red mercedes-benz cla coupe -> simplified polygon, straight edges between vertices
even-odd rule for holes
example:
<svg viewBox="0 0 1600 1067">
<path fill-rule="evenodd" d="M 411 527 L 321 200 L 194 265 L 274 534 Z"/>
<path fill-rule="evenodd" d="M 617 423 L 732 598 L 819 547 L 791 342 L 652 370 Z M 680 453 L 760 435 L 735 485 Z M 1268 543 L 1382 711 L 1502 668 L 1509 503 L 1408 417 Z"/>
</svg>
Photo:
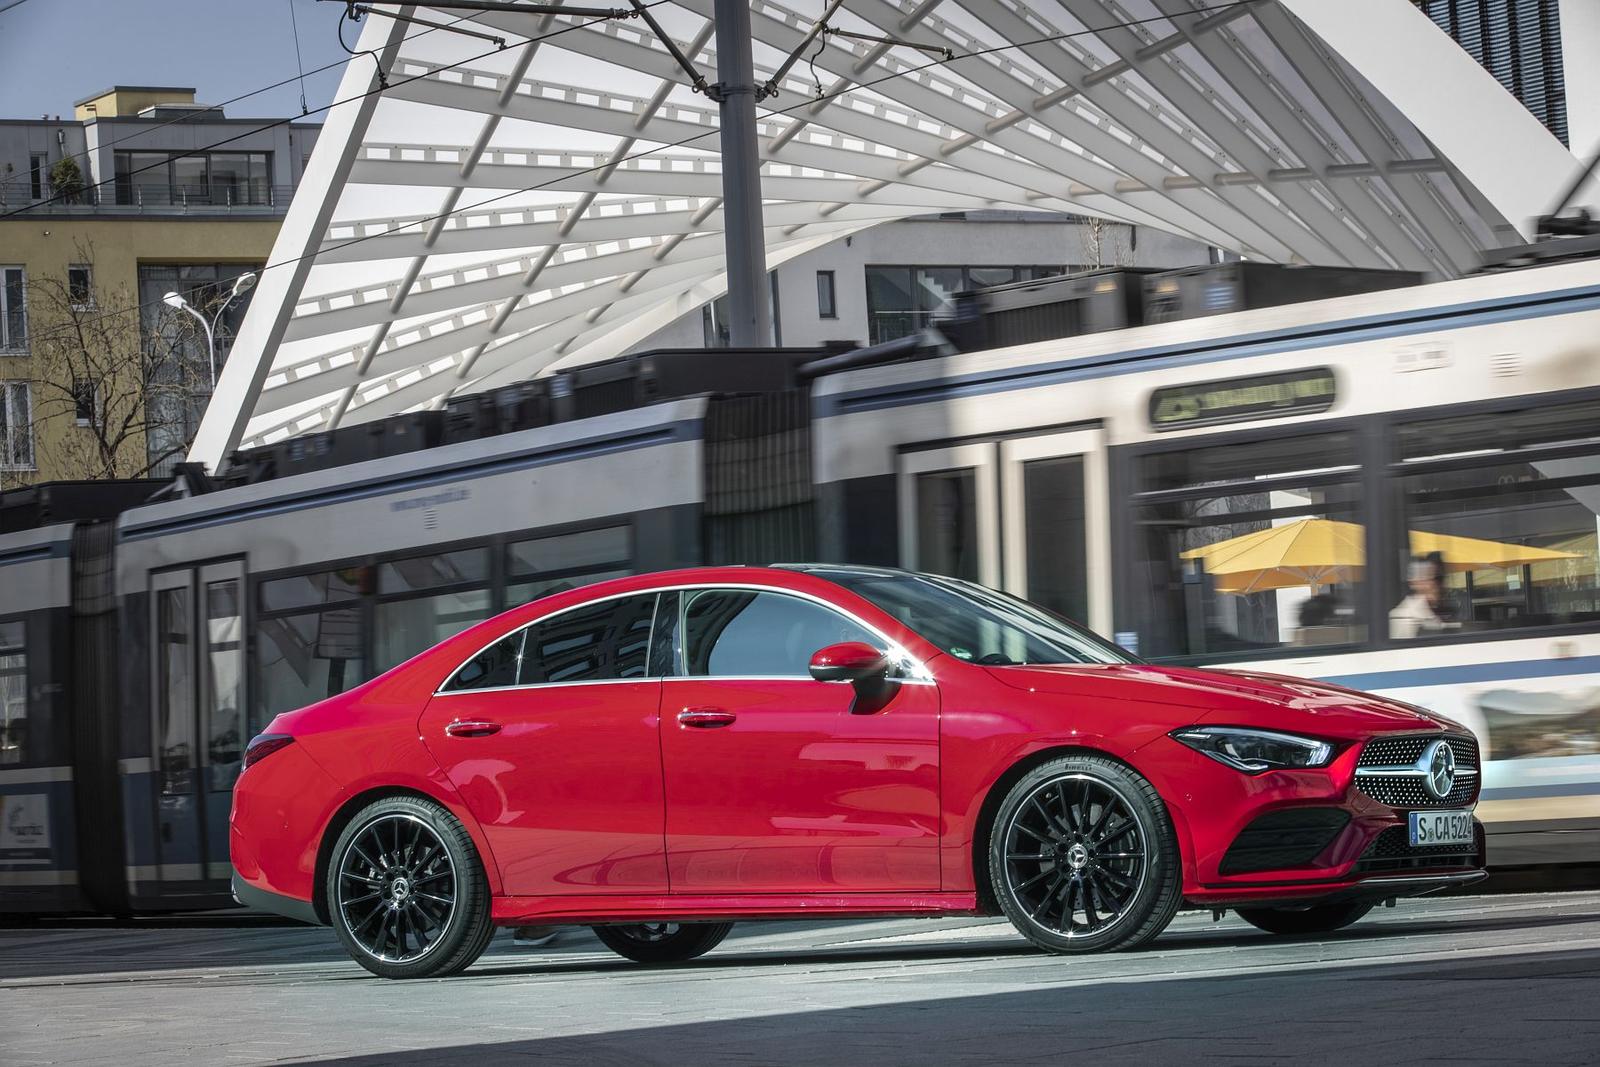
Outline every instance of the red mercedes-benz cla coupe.
<svg viewBox="0 0 1600 1067">
<path fill-rule="evenodd" d="M 1381 901 L 1483 878 L 1483 834 L 1471 813 L 1479 788 L 1477 743 L 1461 726 L 1413 707 L 1328 685 L 1256 674 L 1149 666 L 1030 603 L 962 581 L 895 570 L 831 565 L 697 569 L 620 579 L 544 597 L 474 627 L 350 692 L 278 717 L 249 746 L 230 821 L 235 893 L 241 902 L 332 927 L 352 956 L 373 973 L 396 978 L 450 975 L 473 963 L 499 925 L 587 924 L 620 955 L 652 963 L 690 959 L 713 948 L 737 919 L 1004 913 L 1038 947 L 1060 953 L 1132 948 L 1159 935 L 1181 904 L 1231 909 L 1268 932 L 1309 933 L 1345 927 Z"/>
</svg>

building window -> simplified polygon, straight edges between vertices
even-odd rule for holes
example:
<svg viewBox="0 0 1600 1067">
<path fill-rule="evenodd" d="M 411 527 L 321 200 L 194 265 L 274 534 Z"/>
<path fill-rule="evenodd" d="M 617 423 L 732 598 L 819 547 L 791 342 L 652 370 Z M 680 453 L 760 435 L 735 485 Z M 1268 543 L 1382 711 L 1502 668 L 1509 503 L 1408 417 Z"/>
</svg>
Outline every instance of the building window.
<svg viewBox="0 0 1600 1067">
<path fill-rule="evenodd" d="M 99 416 L 99 391 L 94 382 L 82 380 L 74 380 L 72 388 L 76 426 L 85 427 L 95 425 Z"/>
<path fill-rule="evenodd" d="M 118 203 L 144 206 L 189 205 L 236 206 L 265 206 L 274 203 L 271 181 L 271 153 L 251 152 L 225 152 L 178 154 L 162 152 L 118 151 L 115 155 L 115 182 Z"/>
<path fill-rule="evenodd" d="M 67 275 L 69 301 L 76 310 L 88 309 L 94 305 L 91 266 L 84 264 L 68 266 Z"/>
<path fill-rule="evenodd" d="M 835 271 L 818 271 L 816 275 L 817 283 L 818 309 L 819 317 L 827 319 L 837 319 L 837 313 L 835 283 Z"/>
<path fill-rule="evenodd" d="M 0 468 L 12 470 L 32 470 L 34 466 L 31 395 L 31 388 L 29 382 L 3 381 L 0 385 Z"/>
<path fill-rule="evenodd" d="M 1565 145 L 1569 142 L 1560 18 L 1561 0 L 1506 0 L 1500 3 L 1488 3 L 1483 0 L 1413 0 L 1419 8 L 1492 75 Z"/>
<path fill-rule="evenodd" d="M 1342 432 L 1177 448 L 1143 456 L 1136 461 L 1130 552 L 1138 579 L 1130 603 L 1141 653 L 1153 658 L 1212 657 L 1234 653 L 1253 655 L 1283 647 L 1346 644 L 1365 641 L 1362 602 L 1367 541 L 1355 433 Z"/>
<path fill-rule="evenodd" d="M 27 349 L 27 336 L 25 278 L 23 267 L 18 266 L 0 267 L 0 351 L 21 351 Z"/>
<path fill-rule="evenodd" d="M 729 347 L 731 334 L 731 313 L 729 307 L 729 298 L 726 294 L 703 306 L 702 319 L 705 346 L 709 348 Z M 777 275 L 775 271 L 769 273 L 771 319 L 774 345 L 782 346 L 781 319 Z"/>
<path fill-rule="evenodd" d="M 30 156 L 29 175 L 29 190 L 31 199 L 39 200 L 44 198 L 47 181 L 48 169 L 48 159 L 46 154 L 33 152 Z"/>
</svg>

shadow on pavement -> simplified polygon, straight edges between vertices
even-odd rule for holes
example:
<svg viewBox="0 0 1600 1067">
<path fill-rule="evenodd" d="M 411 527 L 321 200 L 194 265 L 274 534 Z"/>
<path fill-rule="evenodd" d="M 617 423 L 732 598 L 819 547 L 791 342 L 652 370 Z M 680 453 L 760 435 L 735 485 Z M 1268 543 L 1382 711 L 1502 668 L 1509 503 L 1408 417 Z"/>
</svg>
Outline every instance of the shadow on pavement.
<svg viewBox="0 0 1600 1067">
<path fill-rule="evenodd" d="M 403 1057 L 431 1064 L 581 1064 L 585 1067 L 682 1064 L 912 1064 L 925 1067 L 947 1064 L 1236 1062 L 1357 1065 L 1400 1062 L 1591 1063 L 1600 1033 L 1600 952 L 1585 950 L 1465 967 L 1449 963 L 1368 965 L 1300 972 L 1287 981 L 1292 965 L 1264 974 L 1109 981 L 1101 985 L 1041 989 L 796 1012 L 771 991 L 763 999 L 695 1002 L 701 987 L 685 988 L 683 1015 L 738 1011 L 755 1013 L 744 1018 L 663 1024 L 629 1017 L 625 992 L 596 1019 L 606 1033 L 487 1044 L 468 1044 L 311 1061 L 341 1067 L 379 1067 Z M 528 1025 L 539 1026 L 537 1002 L 528 1004 Z"/>
</svg>

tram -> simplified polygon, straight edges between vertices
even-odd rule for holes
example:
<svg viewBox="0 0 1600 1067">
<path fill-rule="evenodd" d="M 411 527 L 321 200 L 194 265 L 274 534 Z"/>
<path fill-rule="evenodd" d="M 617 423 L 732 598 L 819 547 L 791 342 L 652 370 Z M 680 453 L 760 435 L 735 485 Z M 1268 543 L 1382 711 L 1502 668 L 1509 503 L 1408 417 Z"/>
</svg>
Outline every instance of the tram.
<svg viewBox="0 0 1600 1067">
<path fill-rule="evenodd" d="M 1481 805 L 1492 865 L 1600 862 L 1600 260 L 1581 261 L 962 352 L 918 343 L 787 361 L 772 383 L 732 395 L 688 386 L 655 401 L 318 469 L 243 460 L 219 489 L 191 477 L 75 514 L 42 514 L 0 538 L 0 911 L 147 911 L 227 905 L 226 809 L 246 741 L 275 715 L 361 683 L 470 623 L 549 591 L 614 575 L 691 564 L 822 560 L 917 567 L 1005 588 L 1085 623 L 1147 659 L 1327 679 L 1429 706 L 1472 727 L 1488 759 Z"/>
</svg>

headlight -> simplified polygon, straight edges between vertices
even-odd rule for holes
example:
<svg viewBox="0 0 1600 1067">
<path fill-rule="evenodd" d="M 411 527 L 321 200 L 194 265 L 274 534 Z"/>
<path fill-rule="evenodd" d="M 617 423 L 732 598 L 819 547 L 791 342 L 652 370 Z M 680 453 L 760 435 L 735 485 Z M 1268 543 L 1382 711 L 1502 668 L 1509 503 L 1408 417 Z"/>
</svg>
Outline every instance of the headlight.
<svg viewBox="0 0 1600 1067">
<path fill-rule="evenodd" d="M 1269 770 L 1287 768 L 1313 768 L 1327 765 L 1333 753 L 1332 746 L 1325 742 L 1286 733 L 1248 728 L 1219 726 L 1197 726 L 1174 731 L 1170 736 L 1184 744 L 1222 763 L 1248 774 L 1259 774 Z"/>
</svg>

